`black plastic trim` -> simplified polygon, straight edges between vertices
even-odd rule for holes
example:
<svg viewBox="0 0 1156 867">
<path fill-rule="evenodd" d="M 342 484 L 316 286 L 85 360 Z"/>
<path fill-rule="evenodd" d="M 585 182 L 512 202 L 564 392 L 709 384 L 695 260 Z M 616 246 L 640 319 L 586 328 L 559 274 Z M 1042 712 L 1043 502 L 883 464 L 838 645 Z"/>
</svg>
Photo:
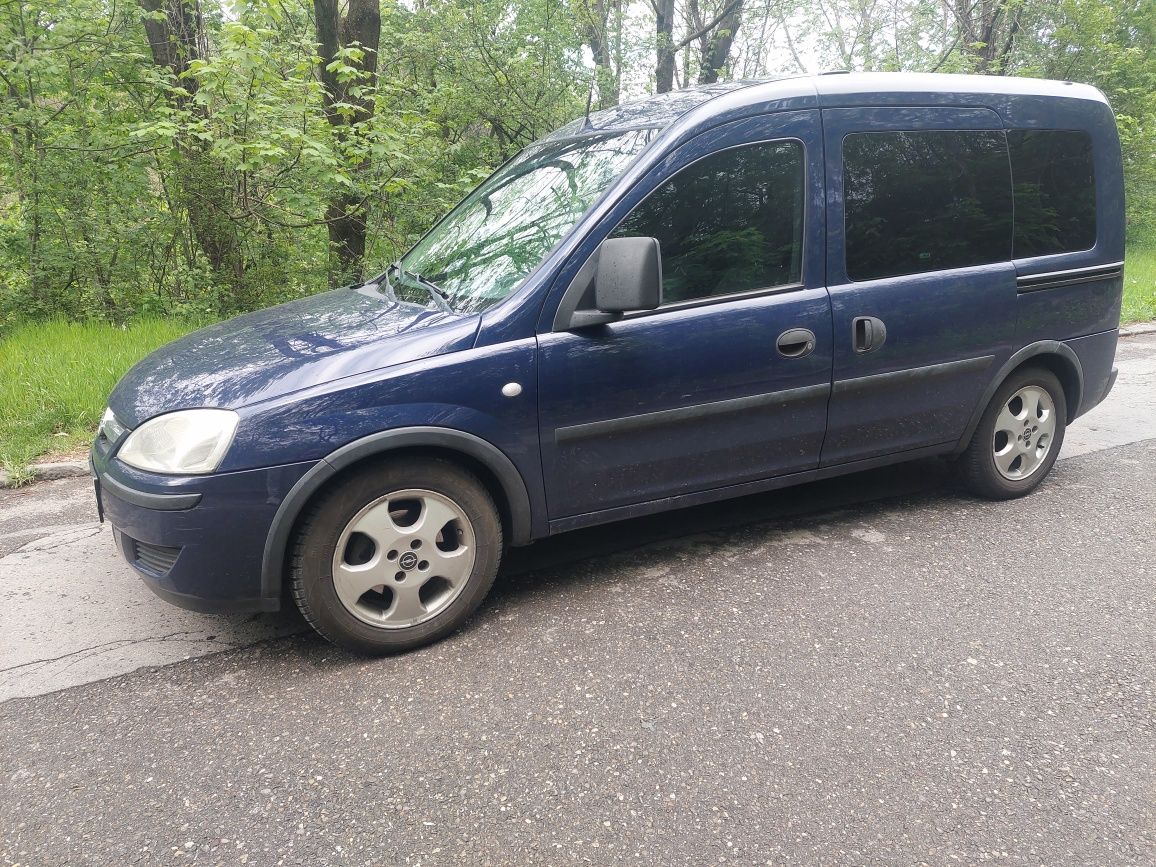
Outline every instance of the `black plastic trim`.
<svg viewBox="0 0 1156 867">
<path fill-rule="evenodd" d="M 815 473 L 815 480 L 822 480 L 910 461 L 939 456 L 950 453 L 954 445 L 952 440 L 940 443 L 894 452 L 863 459 L 820 467 Z"/>
<path fill-rule="evenodd" d="M 747 410 L 767 406 L 785 405 L 802 400 L 829 395 L 830 387 L 826 382 L 814 385 L 749 396 L 705 403 L 557 428 L 555 432 L 555 441 L 560 444 L 568 441 L 615 434 Z"/>
<path fill-rule="evenodd" d="M 979 357 L 942 363 L 835 381 L 833 385 L 832 395 L 840 395 L 913 382 L 943 375 L 983 369 L 989 366 L 994 359 L 993 355 Z"/>
<path fill-rule="evenodd" d="M 107 474 L 98 476 L 103 490 L 130 504 L 144 508 L 159 511 L 179 511 L 191 509 L 199 503 L 202 497 L 202 493 L 166 494 L 150 493 L 130 488 Z"/>
<path fill-rule="evenodd" d="M 790 359 L 798 359 L 806 357 L 812 353 L 816 345 L 816 335 L 808 328 L 792 328 L 780 334 L 776 341 L 776 348 L 780 356 Z M 784 351 L 784 347 L 801 347 L 797 350 L 789 353 Z"/>
<path fill-rule="evenodd" d="M 212 614 L 236 614 L 266 612 L 274 612 L 280 610 L 280 597 L 272 598 L 217 598 L 193 596 L 172 591 L 160 586 L 152 573 L 146 572 L 134 563 L 130 563 L 141 578 L 143 583 L 156 595 L 163 600 L 177 607 L 196 612 Z"/>
<path fill-rule="evenodd" d="M 1017 291 L 1021 294 L 1053 288 L 1118 278 L 1123 276 L 1123 261 L 1106 265 L 1072 269 L 1017 277 Z"/>
<path fill-rule="evenodd" d="M 529 494 L 521 475 L 511 460 L 497 447 L 475 435 L 454 429 L 429 426 L 415 426 L 372 434 L 341 447 L 317 463 L 296 483 L 283 500 L 274 517 L 265 541 L 262 572 L 262 598 L 280 597 L 286 552 L 293 527 L 304 505 L 321 486 L 341 470 L 363 459 L 407 447 L 441 447 L 462 453 L 479 461 L 496 477 L 503 490 L 510 515 L 510 543 L 516 546 L 530 543 L 532 515 Z"/>
</svg>

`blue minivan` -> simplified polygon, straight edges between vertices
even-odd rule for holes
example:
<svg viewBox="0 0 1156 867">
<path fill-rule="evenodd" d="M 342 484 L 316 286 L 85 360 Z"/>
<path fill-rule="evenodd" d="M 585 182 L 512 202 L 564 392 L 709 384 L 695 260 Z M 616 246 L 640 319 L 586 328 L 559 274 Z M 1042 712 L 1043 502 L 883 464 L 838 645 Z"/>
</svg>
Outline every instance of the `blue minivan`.
<svg viewBox="0 0 1156 867">
<path fill-rule="evenodd" d="M 972 491 L 989 498 L 1021 497 L 1040 483 L 1058 456 L 1066 425 L 1101 401 L 1114 384 L 1124 248 L 1122 163 L 1114 117 L 1102 94 L 1087 85 L 1017 78 L 886 74 L 844 74 L 706 86 L 596 112 L 543 138 L 500 167 L 386 272 L 370 281 L 223 322 L 177 341 L 140 362 L 114 389 L 92 452 L 98 503 L 124 556 L 156 594 L 178 605 L 205 611 L 272 611 L 290 597 L 322 636 L 361 653 L 393 652 L 434 641 L 464 623 L 490 589 L 505 549 L 575 528 L 752 493 L 915 458 L 949 456 Z"/>
</svg>

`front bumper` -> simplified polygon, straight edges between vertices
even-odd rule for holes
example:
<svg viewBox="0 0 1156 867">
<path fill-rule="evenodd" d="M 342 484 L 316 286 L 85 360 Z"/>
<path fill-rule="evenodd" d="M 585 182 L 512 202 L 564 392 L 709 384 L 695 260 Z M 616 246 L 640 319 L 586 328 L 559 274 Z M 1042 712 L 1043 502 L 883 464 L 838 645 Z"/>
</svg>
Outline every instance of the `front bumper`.
<svg viewBox="0 0 1156 867">
<path fill-rule="evenodd" d="M 294 484 L 313 466 L 313 462 L 204 476 L 164 476 L 135 470 L 109 457 L 112 450 L 98 440 L 91 455 L 99 513 L 111 523 L 117 548 L 149 588 L 160 597 L 183 608 L 214 613 L 235 613 L 278 610 L 281 603 L 280 588 L 262 588 L 262 568 L 265 542 L 277 508 Z"/>
</svg>

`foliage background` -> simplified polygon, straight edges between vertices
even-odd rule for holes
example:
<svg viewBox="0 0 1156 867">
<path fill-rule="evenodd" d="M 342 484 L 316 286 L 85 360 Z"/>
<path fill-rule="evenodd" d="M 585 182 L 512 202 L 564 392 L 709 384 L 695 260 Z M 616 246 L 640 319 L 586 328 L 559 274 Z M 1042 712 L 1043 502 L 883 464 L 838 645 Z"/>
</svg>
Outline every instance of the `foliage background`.
<svg viewBox="0 0 1156 867">
<path fill-rule="evenodd" d="M 497 164 L 540 135 L 583 112 L 588 96 L 597 107 L 661 89 L 729 77 L 755 77 L 831 68 L 966 71 L 1073 79 L 1095 84 L 1107 94 L 1118 115 L 1127 167 L 1129 233 L 1134 244 L 1156 237 L 1156 4 L 1148 0 L 504 0 L 38 0 L 5 0 L 0 12 L 0 333 L 20 322 L 53 318 L 121 323 L 141 317 L 215 318 L 324 289 L 377 270 L 404 251 L 431 222 Z M 343 255 L 333 232 L 338 218 L 364 223 L 364 254 Z M 319 23 L 331 15 L 341 39 L 326 52 Z M 356 26 L 358 15 L 374 15 L 378 51 Z"/>
</svg>

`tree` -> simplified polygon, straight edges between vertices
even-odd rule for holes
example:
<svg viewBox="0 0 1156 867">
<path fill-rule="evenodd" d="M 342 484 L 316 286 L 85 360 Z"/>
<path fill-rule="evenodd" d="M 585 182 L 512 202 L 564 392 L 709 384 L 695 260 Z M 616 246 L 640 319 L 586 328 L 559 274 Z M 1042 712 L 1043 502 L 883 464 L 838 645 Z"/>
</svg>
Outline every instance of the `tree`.
<svg viewBox="0 0 1156 867">
<path fill-rule="evenodd" d="M 374 116 L 374 92 L 377 77 L 381 24 L 379 0 L 349 0 L 346 14 L 341 15 L 339 0 L 314 0 L 315 25 L 321 60 L 320 75 L 325 88 L 324 99 L 326 117 L 336 133 L 339 145 L 348 147 Z M 325 211 L 332 254 L 336 257 L 336 268 L 330 268 L 330 284 L 337 285 L 361 278 L 366 247 L 367 220 L 366 194 L 358 180 L 370 170 L 370 158 L 363 153 L 354 158 L 349 183 L 334 195 Z"/>
<path fill-rule="evenodd" d="M 1021 30 L 1021 17 L 1024 7 L 1022 0 L 953 0 L 952 7 L 959 31 L 958 42 L 961 51 L 972 61 L 975 72 L 987 74 L 1007 74 L 1016 39 Z"/>
<path fill-rule="evenodd" d="M 675 69 L 678 48 L 673 40 L 675 11 L 675 0 L 652 0 L 655 13 L 656 29 L 656 93 L 665 93 L 673 90 Z"/>
<path fill-rule="evenodd" d="M 602 109 L 617 105 L 620 98 L 620 76 L 622 25 L 622 0 L 583 0 L 580 11 L 584 36 L 595 66 L 595 80 L 598 96 L 595 108 Z"/>
<path fill-rule="evenodd" d="M 139 314 L 216 317 L 296 297 L 353 279 L 398 257 L 442 213 L 500 162 L 551 130 L 582 115 L 594 66 L 597 107 L 690 83 L 827 68 L 982 72 L 1078 80 L 1100 86 L 1113 105 L 1123 145 L 1130 242 L 1150 243 L 1156 232 L 1156 8 L 1152 0 L 796 0 L 422 0 L 388 4 L 375 0 L 135 0 L 38 0 L 0 4 L 0 331 L 15 320 L 57 315 L 123 321 Z"/>
<path fill-rule="evenodd" d="M 690 0 L 691 22 L 699 43 L 700 59 L 698 84 L 707 84 L 716 82 L 729 65 L 731 48 L 742 20 L 743 0 L 729 0 L 707 23 L 703 22 L 704 15 L 697 0 Z"/>
<path fill-rule="evenodd" d="M 670 92 L 674 86 L 678 52 L 697 41 L 700 43 L 700 62 L 699 83 L 711 83 L 717 81 L 720 73 L 727 65 L 734 37 L 741 21 L 742 0 L 723 0 L 721 7 L 712 14 L 703 14 L 696 0 L 689 0 L 688 13 L 689 20 L 688 35 L 675 42 L 674 27 L 676 9 L 674 0 L 652 0 L 656 24 L 656 93 Z"/>
<path fill-rule="evenodd" d="M 251 299 L 244 297 L 244 263 L 237 229 L 232 220 L 234 180 L 230 172 L 214 158 L 204 137 L 191 134 L 186 124 L 175 140 L 179 158 L 175 169 L 177 201 L 186 213 L 195 238 L 215 274 L 235 290 L 241 308 Z M 166 75 L 165 97 L 176 115 L 203 120 L 207 115 L 204 104 L 197 102 L 198 78 L 190 72 L 208 53 L 203 17 L 196 0 L 138 0 L 144 12 L 143 23 L 153 61 Z"/>
</svg>

